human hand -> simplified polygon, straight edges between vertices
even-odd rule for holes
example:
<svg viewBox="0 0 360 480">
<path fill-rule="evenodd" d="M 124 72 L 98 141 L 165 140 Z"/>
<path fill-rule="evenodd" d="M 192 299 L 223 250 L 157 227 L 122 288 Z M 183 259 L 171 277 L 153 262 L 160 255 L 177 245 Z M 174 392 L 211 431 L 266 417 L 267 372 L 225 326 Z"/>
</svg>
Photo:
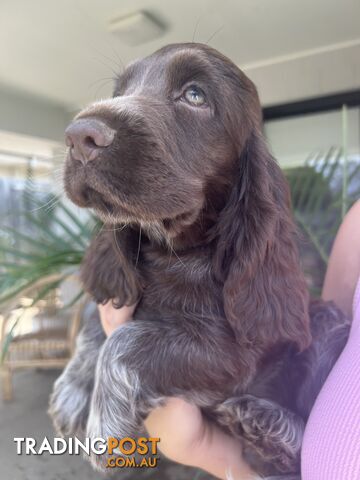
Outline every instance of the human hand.
<svg viewBox="0 0 360 480">
<path fill-rule="evenodd" d="M 130 320 L 135 310 L 136 305 L 128 306 L 124 306 L 119 309 L 115 309 L 112 304 L 111 300 L 103 305 L 99 303 L 98 308 L 103 329 L 107 336 L 110 336 L 113 331 L 119 326 Z"/>
<path fill-rule="evenodd" d="M 164 455 L 176 462 L 202 469 L 223 480 L 247 480 L 254 479 L 256 475 L 243 459 L 241 442 L 225 433 L 216 426 L 204 418 L 199 408 L 180 398 L 168 398 L 163 406 L 158 407 L 152 411 L 145 421 L 145 425 L 151 437 L 160 438 L 159 447 Z"/>
</svg>

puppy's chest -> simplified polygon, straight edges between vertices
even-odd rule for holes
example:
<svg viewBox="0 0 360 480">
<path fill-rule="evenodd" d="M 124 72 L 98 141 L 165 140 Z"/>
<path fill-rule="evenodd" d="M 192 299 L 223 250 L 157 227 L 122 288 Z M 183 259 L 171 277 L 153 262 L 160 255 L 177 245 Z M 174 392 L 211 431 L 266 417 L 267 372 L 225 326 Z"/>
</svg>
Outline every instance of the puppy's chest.
<svg viewBox="0 0 360 480">
<path fill-rule="evenodd" d="M 219 311 L 221 307 L 221 288 L 214 282 L 211 269 L 211 264 L 206 254 L 203 253 L 197 256 L 192 256 L 164 255 L 155 255 L 152 253 L 145 253 L 139 270 L 144 283 L 144 287 L 142 304 L 152 309 L 167 311 L 191 312 L 203 314 L 207 312 Z"/>
</svg>

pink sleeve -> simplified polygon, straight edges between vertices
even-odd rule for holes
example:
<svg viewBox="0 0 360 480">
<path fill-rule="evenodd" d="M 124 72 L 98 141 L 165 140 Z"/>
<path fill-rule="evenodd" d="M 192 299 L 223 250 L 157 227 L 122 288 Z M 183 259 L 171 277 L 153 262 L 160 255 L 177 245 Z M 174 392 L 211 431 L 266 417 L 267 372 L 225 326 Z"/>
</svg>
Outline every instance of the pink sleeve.
<svg viewBox="0 0 360 480">
<path fill-rule="evenodd" d="M 302 452 L 302 480 L 360 480 L 360 278 L 359 278 L 353 301 L 353 321 L 348 342 L 345 348 L 330 374 L 316 401 L 305 430 Z"/>
</svg>

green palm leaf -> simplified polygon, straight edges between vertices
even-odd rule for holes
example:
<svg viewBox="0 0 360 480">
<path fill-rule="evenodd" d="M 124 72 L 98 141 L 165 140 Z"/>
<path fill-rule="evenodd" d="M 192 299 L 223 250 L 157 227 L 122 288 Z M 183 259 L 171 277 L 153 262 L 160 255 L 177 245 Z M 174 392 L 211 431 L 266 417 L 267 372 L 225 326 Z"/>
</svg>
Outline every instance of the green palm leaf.
<svg viewBox="0 0 360 480">
<path fill-rule="evenodd" d="M 42 212 L 36 211 L 23 213 L 29 231 L 20 231 L 7 226 L 0 227 L 0 233 L 7 235 L 11 234 L 9 241 L 0 243 L 0 253 L 4 259 L 0 264 L 0 304 L 8 301 L 18 295 L 24 287 L 30 286 L 42 278 L 54 273 L 64 272 L 64 279 L 78 269 L 83 257 L 84 252 L 93 232 L 96 227 L 96 223 L 93 218 L 86 218 L 82 223 L 60 200 L 57 204 L 57 212 L 51 215 L 51 221 L 44 222 L 41 218 Z M 60 218 L 60 211 L 64 218 Z"/>
<path fill-rule="evenodd" d="M 324 272 L 328 261 L 331 248 L 337 231 L 343 219 L 345 213 L 360 196 L 360 165 L 353 162 L 350 168 L 344 168 L 344 162 L 348 162 L 340 148 L 332 148 L 325 153 L 319 152 L 307 159 L 303 166 L 285 170 L 290 187 L 293 212 L 296 222 L 306 241 L 307 245 L 311 247 L 322 263 Z M 344 175 L 348 176 L 344 182 Z"/>
</svg>

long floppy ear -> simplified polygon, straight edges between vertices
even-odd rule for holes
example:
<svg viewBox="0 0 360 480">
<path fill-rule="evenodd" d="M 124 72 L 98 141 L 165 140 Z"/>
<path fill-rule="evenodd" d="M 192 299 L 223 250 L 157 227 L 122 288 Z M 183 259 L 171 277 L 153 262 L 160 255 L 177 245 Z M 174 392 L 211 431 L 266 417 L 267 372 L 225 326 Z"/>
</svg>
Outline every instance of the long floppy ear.
<svg viewBox="0 0 360 480">
<path fill-rule="evenodd" d="M 225 314 L 233 328 L 238 341 L 244 345 L 251 345 L 266 349 L 282 342 L 294 342 L 300 350 L 306 348 L 311 340 L 308 312 L 308 296 L 306 284 L 300 268 L 295 236 L 295 228 L 290 213 L 290 197 L 287 184 L 279 167 L 268 151 L 262 133 L 256 127 L 249 137 L 238 160 L 237 171 L 238 179 L 231 192 L 227 204 L 221 213 L 217 228 L 218 241 L 214 261 L 215 271 L 224 282 L 223 293 Z"/>
</svg>

